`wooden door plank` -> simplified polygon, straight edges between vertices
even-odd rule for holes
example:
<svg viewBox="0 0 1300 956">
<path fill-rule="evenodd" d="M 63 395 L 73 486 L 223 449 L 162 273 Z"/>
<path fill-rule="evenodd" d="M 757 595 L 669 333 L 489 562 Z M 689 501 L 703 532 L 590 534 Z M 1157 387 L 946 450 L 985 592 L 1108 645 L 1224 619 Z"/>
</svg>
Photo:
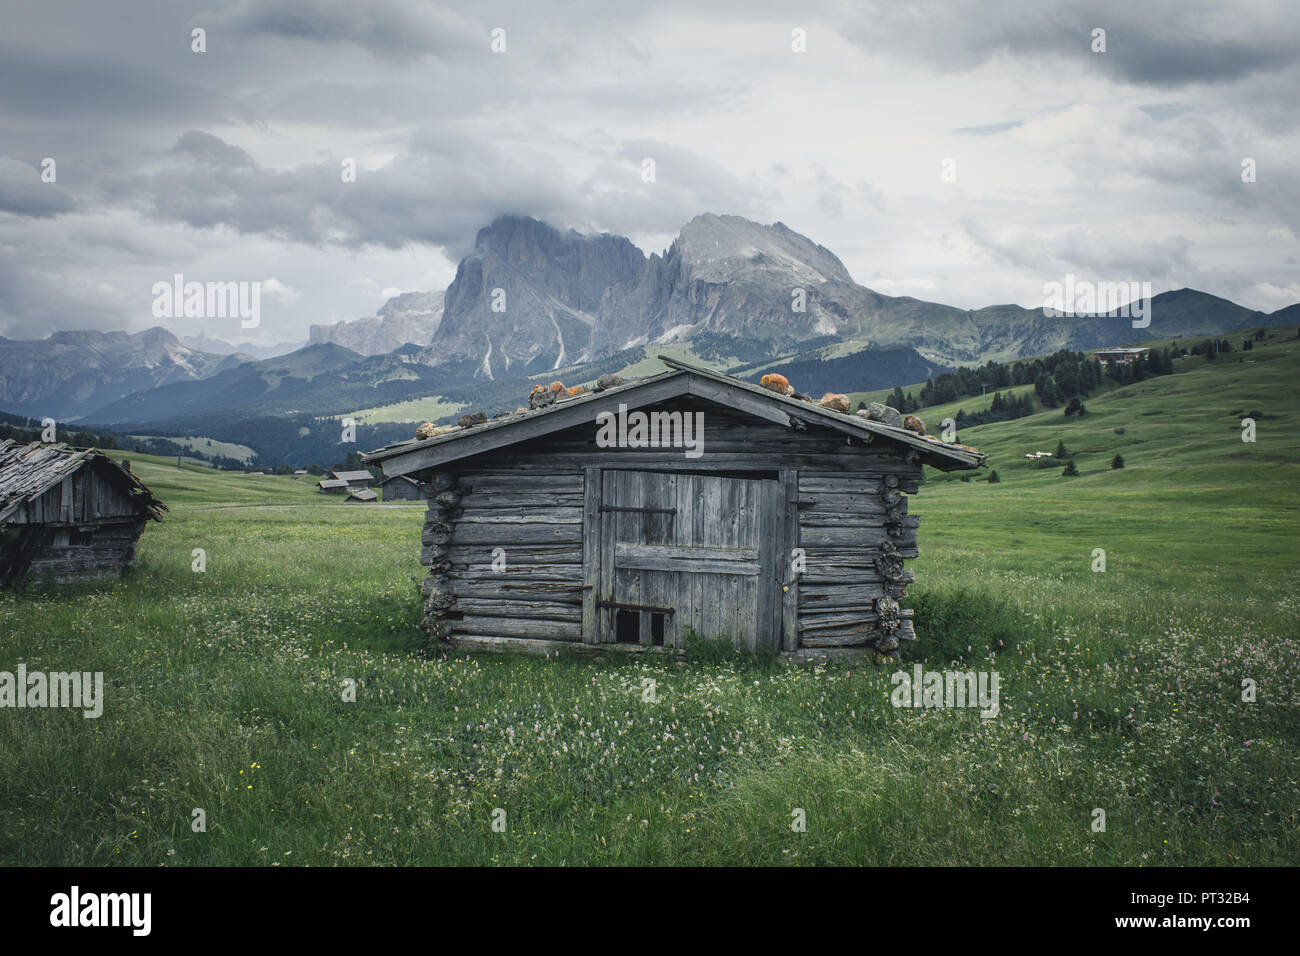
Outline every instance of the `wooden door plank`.
<svg viewBox="0 0 1300 956">
<path fill-rule="evenodd" d="M 584 471 L 583 522 L 582 637 L 583 643 L 594 644 L 600 643 L 600 624 L 597 604 L 599 592 L 602 550 L 601 535 L 601 510 L 602 471 L 599 467 L 589 466 Z"/>
<path fill-rule="evenodd" d="M 783 469 L 780 474 L 780 481 L 783 493 L 784 505 L 781 510 L 783 530 L 782 555 L 780 566 L 782 587 L 781 628 L 781 649 L 790 653 L 798 648 L 798 626 L 799 578 L 793 569 L 794 551 L 801 546 L 799 535 L 799 524 L 796 511 L 799 498 L 800 475 L 796 469 Z"/>
</svg>

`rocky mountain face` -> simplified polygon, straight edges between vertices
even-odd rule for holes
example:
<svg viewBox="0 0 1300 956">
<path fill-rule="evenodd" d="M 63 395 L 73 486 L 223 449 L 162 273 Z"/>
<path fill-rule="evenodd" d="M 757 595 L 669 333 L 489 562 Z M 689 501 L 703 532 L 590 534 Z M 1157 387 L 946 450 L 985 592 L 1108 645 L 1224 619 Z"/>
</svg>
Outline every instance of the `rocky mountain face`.
<svg viewBox="0 0 1300 956">
<path fill-rule="evenodd" d="M 646 257 L 627 238 L 609 235 L 585 236 L 524 217 L 502 217 L 478 233 L 474 253 L 463 260 L 446 295 L 443 323 L 418 360 L 429 365 L 454 365 L 484 378 L 557 368 L 640 345 L 686 340 L 701 332 L 771 342 L 776 349 L 819 336 L 859 333 L 879 310 L 880 297 L 855 284 L 836 255 L 778 222 L 768 227 L 739 217 L 705 214 L 690 221 L 667 252 Z"/>
<path fill-rule="evenodd" d="M 241 363 L 239 356 L 225 356 L 189 349 L 174 334 L 158 326 L 138 333 L 81 331 L 56 333 L 42 340 L 12 340 L 0 337 L 0 408 L 36 418 L 72 419 L 130 394 L 174 383 L 200 380 Z"/>
<path fill-rule="evenodd" d="M 856 283 L 836 255 L 780 222 L 765 226 L 737 216 L 705 214 L 688 221 L 666 253 L 645 257 L 625 237 L 563 233 L 531 218 L 503 217 L 479 233 L 474 253 L 462 261 L 447 295 L 444 322 L 417 360 L 462 375 L 490 379 L 509 374 L 533 373 L 601 358 L 626 349 L 694 339 L 700 336 L 742 342 L 774 356 L 834 340 L 857 349 L 910 348 L 927 361 L 945 367 L 1047 354 L 1062 348 L 1083 349 L 1156 336 L 1215 333 L 1264 321 L 1265 315 L 1189 289 L 1154 297 L 1156 324 L 1148 331 L 1135 331 L 1127 318 L 1102 315 L 1048 317 L 1041 308 L 1002 305 L 969 311 L 907 297 L 884 296 Z"/>
<path fill-rule="evenodd" d="M 459 263 L 456 276 L 446 292 L 443 322 L 419 361 L 434 365 L 455 365 L 484 378 L 551 369 L 586 359 L 603 300 L 610 290 L 636 282 L 645 271 L 646 260 L 642 252 L 626 238 L 609 235 L 584 236 L 574 231 L 562 232 L 534 219 L 503 216 L 477 234 L 474 252 Z"/>
<path fill-rule="evenodd" d="M 706 214 L 689 221 L 664 256 L 652 255 L 640 280 L 626 287 L 611 289 L 604 302 L 592 345 L 594 355 L 639 345 L 685 340 L 704 332 L 770 343 L 778 350 L 797 342 L 828 335 L 841 336 L 860 333 L 878 309 L 878 296 L 855 284 L 843 264 L 834 254 L 779 222 L 767 227 L 740 217 Z"/>
<path fill-rule="evenodd" d="M 388 353 L 409 344 L 427 347 L 442 322 L 444 305 L 444 292 L 409 292 L 390 298 L 373 316 L 326 325 L 311 325 L 309 331 L 309 345 L 332 343 L 362 355 L 379 355 Z"/>
</svg>

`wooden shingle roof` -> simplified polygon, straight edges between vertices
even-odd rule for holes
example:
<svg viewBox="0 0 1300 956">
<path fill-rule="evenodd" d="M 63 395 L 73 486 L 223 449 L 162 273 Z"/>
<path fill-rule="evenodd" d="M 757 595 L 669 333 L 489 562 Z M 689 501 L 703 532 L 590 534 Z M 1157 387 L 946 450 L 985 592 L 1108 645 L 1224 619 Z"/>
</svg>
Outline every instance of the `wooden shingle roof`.
<svg viewBox="0 0 1300 956">
<path fill-rule="evenodd" d="M 4 440 L 0 445 L 0 522 L 5 521 L 18 507 L 39 497 L 52 487 L 84 467 L 93 467 L 139 504 L 142 513 L 158 521 L 166 508 L 136 476 L 101 450 L 92 448 L 78 450 L 63 443 L 51 444 L 35 442 L 24 445 L 13 440 Z"/>
<path fill-rule="evenodd" d="M 659 359 L 670 367 L 670 371 L 596 392 L 586 393 L 537 410 L 521 412 L 429 438 L 402 441 L 363 455 L 363 463 L 381 463 L 386 477 L 408 474 L 596 420 L 595 415 L 624 403 L 630 408 L 642 407 L 685 395 L 694 395 L 786 427 L 808 421 L 852 436 L 879 435 L 915 451 L 920 462 L 945 470 L 979 468 L 987 456 L 970 446 L 951 444 L 851 414 L 845 414 L 781 394 L 727 374 L 689 364 L 661 355 Z"/>
</svg>

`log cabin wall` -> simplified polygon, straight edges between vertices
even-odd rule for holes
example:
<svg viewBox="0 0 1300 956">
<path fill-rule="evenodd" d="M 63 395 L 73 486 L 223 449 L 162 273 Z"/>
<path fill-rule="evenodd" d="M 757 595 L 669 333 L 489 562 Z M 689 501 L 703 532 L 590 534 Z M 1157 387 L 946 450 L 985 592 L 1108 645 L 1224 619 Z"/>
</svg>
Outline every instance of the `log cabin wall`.
<svg viewBox="0 0 1300 956">
<path fill-rule="evenodd" d="M 920 519 L 907 514 L 906 492 L 915 493 L 920 469 L 899 458 L 876 465 L 877 470 L 855 474 L 800 471 L 799 476 L 799 534 L 807 565 L 799 580 L 798 618 L 799 648 L 863 647 L 871 645 L 887 653 L 898 648 L 899 641 L 914 639 L 910 610 L 902 608 L 899 602 L 914 575 L 904 569 L 904 559 L 917 557 L 916 532 Z"/>
<path fill-rule="evenodd" d="M 872 647 L 888 653 L 912 636 L 910 614 L 898 604 L 911 575 L 902 568 L 903 559 L 916 556 L 916 518 L 908 515 L 905 494 L 915 492 L 921 467 L 907 450 L 882 437 L 852 437 L 812 423 L 789 429 L 689 396 L 640 410 L 705 414 L 703 455 L 688 459 L 681 448 L 598 448 L 595 422 L 416 474 L 429 507 L 422 536 L 422 561 L 430 570 L 422 589 L 426 601 L 424 625 L 438 638 L 501 638 L 504 645 L 518 639 L 590 644 L 613 642 L 615 608 L 598 607 L 609 583 L 600 579 L 600 564 L 609 565 L 612 542 L 596 532 L 629 517 L 601 513 L 602 495 L 609 495 L 608 474 L 638 472 L 759 479 L 772 505 L 762 518 L 764 540 L 772 542 L 743 573 L 760 576 L 759 620 L 771 622 L 773 648 L 789 653 Z M 744 640 L 722 610 L 726 636 Z M 647 528 L 664 518 L 646 515 Z"/>
<path fill-rule="evenodd" d="M 38 577 L 48 576 L 61 583 L 116 574 L 135 560 L 138 541 L 146 523 L 142 518 L 99 522 L 87 529 L 42 527 L 28 549 L 30 559 L 25 573 Z"/>
<path fill-rule="evenodd" d="M 92 465 L 87 464 L 14 510 L 5 521 L 4 541 L 0 544 L 0 578 L 24 574 L 49 577 L 59 584 L 116 573 L 135 560 L 138 541 L 149 518 L 140 504 Z"/>
</svg>

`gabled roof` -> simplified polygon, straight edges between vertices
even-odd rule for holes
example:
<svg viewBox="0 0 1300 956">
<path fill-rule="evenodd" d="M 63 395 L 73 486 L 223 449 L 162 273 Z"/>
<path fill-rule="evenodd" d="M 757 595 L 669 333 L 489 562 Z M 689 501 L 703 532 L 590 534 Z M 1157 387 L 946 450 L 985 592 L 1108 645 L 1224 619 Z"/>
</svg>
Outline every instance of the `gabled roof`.
<svg viewBox="0 0 1300 956">
<path fill-rule="evenodd" d="M 543 436 L 581 424 L 592 423 L 601 411 L 616 411 L 620 403 L 636 409 L 686 395 L 693 395 L 789 428 L 798 423 L 819 425 L 854 436 L 881 436 L 916 451 L 921 462 L 944 470 L 977 468 L 986 457 L 974 448 L 946 443 L 858 416 L 833 411 L 816 404 L 786 396 L 733 376 L 689 364 L 662 355 L 658 358 L 670 367 L 670 371 L 600 391 L 561 400 L 545 408 L 515 414 L 429 438 L 398 442 L 362 456 L 365 464 L 381 463 L 386 477 L 411 473 Z"/>
<path fill-rule="evenodd" d="M 375 501 L 379 499 L 378 493 L 371 489 L 359 489 L 348 495 L 347 500 L 352 501 L 360 501 L 364 502 Z"/>
<path fill-rule="evenodd" d="M 335 479 L 347 482 L 356 481 L 373 481 L 373 475 L 367 470 L 353 470 L 351 471 L 338 471 L 332 472 Z"/>
<path fill-rule="evenodd" d="M 349 485 L 346 481 L 337 479 L 323 479 L 317 482 L 318 486 L 323 489 L 328 488 L 345 488 Z"/>
<path fill-rule="evenodd" d="M 51 444 L 35 442 L 24 445 L 12 440 L 4 440 L 0 445 L 0 522 L 4 521 L 22 505 L 35 499 L 66 478 L 84 467 L 93 467 L 126 495 L 139 503 L 141 512 L 156 520 L 160 520 L 161 512 L 168 509 L 129 470 L 100 450 L 92 448 L 78 450 L 64 443 Z"/>
</svg>

